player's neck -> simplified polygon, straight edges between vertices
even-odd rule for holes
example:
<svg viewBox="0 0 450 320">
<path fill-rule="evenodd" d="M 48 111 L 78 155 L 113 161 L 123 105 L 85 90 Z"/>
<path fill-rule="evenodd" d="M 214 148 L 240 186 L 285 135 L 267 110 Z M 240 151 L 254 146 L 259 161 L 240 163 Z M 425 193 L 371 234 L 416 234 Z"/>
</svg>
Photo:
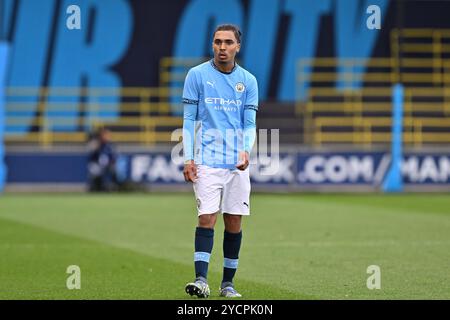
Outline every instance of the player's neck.
<svg viewBox="0 0 450 320">
<path fill-rule="evenodd" d="M 231 73 L 235 67 L 235 65 L 236 65 L 234 60 L 231 62 L 225 64 L 221 63 L 217 63 L 219 62 L 215 60 L 217 59 L 213 59 L 213 63 L 215 68 L 220 71 L 224 73 Z"/>
</svg>

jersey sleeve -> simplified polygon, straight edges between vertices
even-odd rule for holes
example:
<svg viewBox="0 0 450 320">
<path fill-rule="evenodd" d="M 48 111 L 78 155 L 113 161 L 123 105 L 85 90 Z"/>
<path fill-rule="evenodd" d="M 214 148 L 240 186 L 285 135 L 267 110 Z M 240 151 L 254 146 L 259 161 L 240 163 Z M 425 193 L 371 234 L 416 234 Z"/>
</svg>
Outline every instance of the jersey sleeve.
<svg viewBox="0 0 450 320">
<path fill-rule="evenodd" d="M 253 76 L 247 85 L 247 94 L 246 101 L 244 107 L 244 151 L 250 153 L 252 149 L 256 139 L 256 113 L 258 110 L 258 91 L 257 80 Z"/>
<path fill-rule="evenodd" d="M 256 111 L 255 109 L 251 109 L 250 108 L 244 110 L 244 151 L 245 151 L 250 154 L 256 139 Z"/>
<path fill-rule="evenodd" d="M 194 71 L 191 69 L 188 73 L 185 80 L 182 99 L 184 113 L 183 118 L 183 145 L 184 161 L 194 160 L 194 126 L 196 118 L 199 99 L 199 95 L 198 85 Z"/>
<path fill-rule="evenodd" d="M 188 73 L 185 79 L 183 91 L 182 100 L 183 104 L 187 104 L 198 105 L 199 100 L 200 92 L 195 72 L 192 68 Z"/>
<path fill-rule="evenodd" d="M 183 130 L 183 156 L 185 162 L 194 159 L 194 149 L 195 121 L 197 110 L 197 106 L 190 104 L 184 104 Z"/>
<path fill-rule="evenodd" d="M 258 111 L 258 105 L 259 107 L 258 98 L 258 88 L 257 81 L 255 77 L 251 77 L 251 81 L 248 82 L 247 87 L 247 94 L 244 109 L 252 109 L 256 111 Z"/>
</svg>

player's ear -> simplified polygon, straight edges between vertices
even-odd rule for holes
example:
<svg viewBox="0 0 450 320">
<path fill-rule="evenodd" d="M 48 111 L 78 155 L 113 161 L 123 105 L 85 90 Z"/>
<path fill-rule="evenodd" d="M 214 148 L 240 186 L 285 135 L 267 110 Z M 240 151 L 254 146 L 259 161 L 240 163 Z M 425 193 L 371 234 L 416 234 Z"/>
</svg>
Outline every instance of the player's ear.
<svg viewBox="0 0 450 320">
<path fill-rule="evenodd" d="M 237 53 L 239 53 L 241 47 L 240 43 L 238 43 L 237 48 Z"/>
</svg>

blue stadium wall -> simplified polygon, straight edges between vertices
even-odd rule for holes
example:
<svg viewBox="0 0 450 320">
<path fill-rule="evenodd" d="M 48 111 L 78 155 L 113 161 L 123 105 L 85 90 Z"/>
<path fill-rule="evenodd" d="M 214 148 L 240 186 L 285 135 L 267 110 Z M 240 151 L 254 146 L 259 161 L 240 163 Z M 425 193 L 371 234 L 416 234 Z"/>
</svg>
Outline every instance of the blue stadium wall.
<svg viewBox="0 0 450 320">
<path fill-rule="evenodd" d="M 252 165 L 250 172 L 254 190 L 269 191 L 299 191 L 303 190 L 330 191 L 380 191 L 382 181 L 388 170 L 390 162 L 390 154 L 381 152 L 337 152 L 325 151 L 319 152 L 295 151 L 291 149 L 281 153 L 277 162 L 275 158 L 270 158 Z M 8 169 L 8 190 L 20 190 L 20 187 L 26 187 L 30 190 L 37 190 L 51 186 L 52 191 L 72 183 L 81 191 L 87 188 L 87 154 L 82 152 L 62 152 L 42 153 L 16 152 L 7 153 L 6 162 Z M 171 152 L 169 150 L 156 152 L 122 152 L 118 160 L 117 169 L 122 181 L 140 185 L 144 188 L 156 190 L 190 189 L 191 185 L 185 184 L 182 172 L 182 165 L 175 164 L 171 159 Z M 400 167 L 406 191 L 450 191 L 450 152 L 405 152 Z"/>
</svg>

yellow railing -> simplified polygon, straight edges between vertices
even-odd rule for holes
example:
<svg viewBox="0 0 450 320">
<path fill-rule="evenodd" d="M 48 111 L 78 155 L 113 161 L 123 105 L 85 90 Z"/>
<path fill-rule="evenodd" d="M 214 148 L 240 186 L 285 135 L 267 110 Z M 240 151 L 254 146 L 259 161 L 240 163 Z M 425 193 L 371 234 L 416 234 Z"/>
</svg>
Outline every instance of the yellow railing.
<svg viewBox="0 0 450 320">
<path fill-rule="evenodd" d="M 318 133 L 314 137 L 316 144 L 321 144 L 325 141 L 331 140 L 335 142 L 351 142 L 357 144 L 362 144 L 369 145 L 373 143 L 384 143 L 390 140 L 390 129 L 392 122 L 392 117 L 341 117 L 337 119 L 335 117 L 318 117 L 313 120 Z M 404 130 L 403 139 L 405 143 L 412 144 L 420 146 L 424 143 L 434 142 L 435 143 L 450 143 L 449 136 L 450 132 L 433 133 L 427 132 L 423 132 L 423 127 L 444 128 L 450 128 L 450 118 L 446 119 L 434 118 L 425 118 L 419 119 L 407 117 L 403 119 L 403 124 Z M 327 132 L 326 128 L 337 128 L 343 128 L 347 127 L 357 131 L 357 133 L 353 132 Z M 377 129 L 385 132 L 377 132 L 372 130 Z"/>
<path fill-rule="evenodd" d="M 393 29 L 391 33 L 391 58 L 347 59 L 323 58 L 298 61 L 296 85 L 298 90 L 296 106 L 297 114 L 303 119 L 304 141 L 308 144 L 326 144 L 341 143 L 371 145 L 381 143 L 390 143 L 390 119 L 392 106 L 392 86 L 397 83 L 402 83 L 405 88 L 404 118 L 403 137 L 406 144 L 415 145 L 450 143 L 450 30 L 442 29 Z M 303 87 L 304 82 L 309 84 L 308 88 Z"/>
<path fill-rule="evenodd" d="M 316 145 L 336 143 L 363 144 L 367 145 L 389 143 L 390 139 L 392 99 L 392 88 L 365 88 L 353 91 L 341 91 L 334 88 L 311 88 L 308 99 L 305 103 L 297 102 L 298 113 L 303 117 L 304 139 L 305 143 Z M 425 144 L 435 144 L 450 143 L 450 88 L 426 88 L 406 87 L 404 93 L 404 120 L 403 124 L 404 142 L 411 145 L 419 146 Z"/>
<path fill-rule="evenodd" d="M 169 85 L 177 87 L 182 87 L 187 73 L 190 68 L 203 62 L 208 60 L 209 58 L 206 57 L 202 58 L 183 58 L 163 57 L 160 61 L 160 73 L 159 78 L 160 82 L 160 86 L 167 86 Z"/>
<path fill-rule="evenodd" d="M 6 143 L 36 143 L 46 146 L 59 143 L 85 143 L 90 133 L 100 127 L 105 126 L 112 129 L 112 139 L 117 142 L 126 142 L 144 144 L 152 144 L 160 142 L 170 142 L 171 133 L 182 126 L 182 117 L 172 115 L 170 98 L 176 95 L 181 96 L 180 90 L 164 87 L 155 88 L 121 88 L 117 89 L 105 88 L 38 88 L 6 88 L 6 119 L 5 124 L 6 130 L 5 139 Z M 20 129 L 28 131 L 31 126 L 30 132 L 23 133 Z"/>
</svg>

